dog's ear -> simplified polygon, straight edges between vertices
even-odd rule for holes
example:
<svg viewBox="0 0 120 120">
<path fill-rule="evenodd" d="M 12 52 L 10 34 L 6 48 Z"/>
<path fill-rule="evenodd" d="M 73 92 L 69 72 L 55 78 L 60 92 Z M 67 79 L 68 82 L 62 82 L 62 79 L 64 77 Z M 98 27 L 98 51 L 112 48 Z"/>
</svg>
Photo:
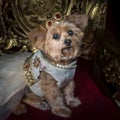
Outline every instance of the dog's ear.
<svg viewBox="0 0 120 120">
<path fill-rule="evenodd" d="M 30 41 L 30 42 L 32 45 L 33 46 L 37 48 L 38 49 L 43 50 L 45 39 L 47 30 L 44 28 L 42 27 L 38 27 L 40 28 L 37 28 L 28 33 L 28 37 Z"/>
<path fill-rule="evenodd" d="M 75 24 L 79 27 L 84 31 L 84 30 L 88 24 L 88 16 L 86 14 L 74 13 L 75 14 L 71 14 L 68 18 L 68 22 L 69 21 Z"/>
</svg>

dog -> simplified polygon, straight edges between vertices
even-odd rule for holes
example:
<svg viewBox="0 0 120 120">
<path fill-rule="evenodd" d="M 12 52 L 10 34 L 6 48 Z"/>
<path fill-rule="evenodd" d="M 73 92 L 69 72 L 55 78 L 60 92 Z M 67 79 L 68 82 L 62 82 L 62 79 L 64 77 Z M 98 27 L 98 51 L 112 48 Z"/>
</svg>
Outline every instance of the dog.
<svg viewBox="0 0 120 120">
<path fill-rule="evenodd" d="M 26 110 L 24 103 L 28 104 L 36 108 L 44 110 L 48 110 L 50 109 L 52 113 L 58 116 L 67 118 L 71 116 L 72 110 L 71 108 L 76 107 L 81 104 L 81 102 L 78 97 L 74 97 L 74 90 L 75 88 L 74 77 L 77 65 L 77 57 L 79 57 L 80 56 L 82 52 L 81 47 L 85 29 L 88 23 L 88 16 L 84 14 L 72 14 L 67 20 L 57 21 L 54 22 L 50 27 L 46 29 L 45 27 L 40 26 L 37 28 L 28 33 L 28 35 L 31 45 L 37 48 L 37 51 L 29 56 L 27 53 L 21 57 L 22 61 L 21 66 L 24 66 L 24 78 L 23 76 L 17 68 L 18 64 L 15 65 L 15 66 L 19 73 L 16 74 L 20 77 L 20 80 L 24 80 L 25 82 L 22 88 L 23 88 L 21 99 L 21 103 L 16 107 L 15 108 L 14 113 L 16 114 L 20 114 L 27 111 Z M 13 60 L 15 58 L 14 62 L 20 58 L 18 57 L 12 57 Z"/>
</svg>

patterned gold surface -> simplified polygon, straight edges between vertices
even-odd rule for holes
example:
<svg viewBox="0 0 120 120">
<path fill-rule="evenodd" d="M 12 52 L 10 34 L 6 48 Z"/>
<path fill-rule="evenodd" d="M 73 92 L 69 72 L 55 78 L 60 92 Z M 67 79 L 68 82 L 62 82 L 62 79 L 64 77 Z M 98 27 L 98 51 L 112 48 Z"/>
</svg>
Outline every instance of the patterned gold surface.
<svg viewBox="0 0 120 120">
<path fill-rule="evenodd" d="M 24 64 L 24 71 L 26 79 L 26 84 L 27 82 L 28 86 L 30 86 L 36 83 L 37 81 L 38 83 L 38 81 L 34 79 L 33 75 L 31 74 L 30 65 L 30 61 L 31 63 L 30 58 L 27 58 Z"/>
<path fill-rule="evenodd" d="M 40 25 L 47 27 L 48 23 L 50 23 L 53 19 L 56 20 L 63 19 L 67 16 L 76 11 L 87 14 L 88 15 L 90 19 L 88 27 L 86 30 L 86 36 L 84 37 L 84 41 L 82 46 L 83 50 L 83 52 L 82 57 L 86 59 L 93 59 L 96 53 L 96 40 L 101 36 L 99 35 L 103 36 L 103 34 L 99 34 L 99 31 L 103 31 L 105 28 L 106 16 L 107 0 L 0 0 L 0 56 L 4 53 L 10 53 L 21 52 L 30 50 L 35 51 L 36 49 L 30 47 L 28 43 L 28 40 L 27 33 L 36 27 Z M 97 62 L 102 64 L 100 64 L 101 73 L 101 77 L 103 77 L 108 85 L 110 84 L 114 87 L 116 91 L 114 92 L 113 96 L 118 105 L 120 103 L 120 67 L 119 59 L 118 49 L 116 49 L 116 45 L 110 44 L 109 45 L 109 41 L 103 40 L 105 41 L 101 41 L 102 48 L 99 53 L 98 58 L 98 59 L 102 61 Z M 112 56 L 111 52 L 108 52 L 112 50 L 112 53 L 117 54 L 117 58 Z"/>
<path fill-rule="evenodd" d="M 96 60 L 96 62 L 99 67 L 99 74 L 101 74 L 97 77 L 102 79 L 101 80 L 105 83 L 107 87 L 110 92 L 110 93 L 118 107 L 120 107 L 120 52 L 119 41 L 118 41 L 113 37 L 112 33 L 107 31 L 107 32 L 103 33 L 106 35 L 101 34 L 99 30 L 99 37 L 98 42 L 100 45 L 97 55 Z M 96 70 L 97 72 L 97 69 Z"/>
<path fill-rule="evenodd" d="M 17 51 L 19 52 L 24 51 L 31 49 L 28 44 L 28 42 L 27 33 L 36 27 L 40 25 L 41 25 L 45 26 L 48 21 L 52 19 L 56 19 L 56 13 L 61 13 L 62 17 L 63 20 L 65 16 L 66 16 L 71 14 L 72 12 L 77 11 L 88 14 L 91 20 L 89 30 L 91 33 L 84 39 L 83 48 L 83 54 L 82 56 L 87 59 L 91 59 L 93 55 L 93 51 L 94 51 L 93 47 L 95 44 L 95 35 L 96 29 L 104 29 L 105 27 L 105 21 L 107 1 L 99 0 L 92 0 L 94 1 L 88 0 L 0 0 L 0 17 L 1 15 L 0 24 L 1 27 L 0 32 L 0 54 L 4 53 L 8 53 L 12 52 L 13 53 Z"/>
<path fill-rule="evenodd" d="M 103 79 L 108 88 L 111 94 L 114 99 L 115 103 L 120 107 L 120 63 L 116 57 L 115 59 L 115 56 L 105 48 L 101 48 L 99 56 L 97 59 L 99 59 L 98 62 L 98 63 L 100 67 L 101 73 L 101 74 L 102 81 Z"/>
</svg>

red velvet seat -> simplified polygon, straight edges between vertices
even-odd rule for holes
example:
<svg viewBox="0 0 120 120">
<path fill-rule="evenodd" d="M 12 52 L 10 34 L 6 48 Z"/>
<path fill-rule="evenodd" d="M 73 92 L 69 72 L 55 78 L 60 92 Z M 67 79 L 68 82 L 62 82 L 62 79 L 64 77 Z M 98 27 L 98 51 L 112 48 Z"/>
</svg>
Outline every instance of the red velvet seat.
<svg viewBox="0 0 120 120">
<path fill-rule="evenodd" d="M 75 77 L 76 86 L 76 90 L 75 93 L 77 97 L 78 95 L 81 100 L 82 104 L 78 107 L 73 109 L 73 112 L 71 117 L 67 119 L 68 120 L 106 120 L 120 120 L 120 112 L 112 101 L 110 97 L 109 96 L 102 93 L 102 92 L 96 84 L 96 83 L 91 75 L 90 70 L 90 61 L 83 60 L 79 59 L 81 60 L 78 60 L 78 66 Z M 50 111 L 43 111 L 33 108 L 32 107 L 27 105 L 28 112 L 26 114 L 18 116 L 11 114 L 8 120 L 66 120 L 66 119 L 53 115 Z"/>
</svg>

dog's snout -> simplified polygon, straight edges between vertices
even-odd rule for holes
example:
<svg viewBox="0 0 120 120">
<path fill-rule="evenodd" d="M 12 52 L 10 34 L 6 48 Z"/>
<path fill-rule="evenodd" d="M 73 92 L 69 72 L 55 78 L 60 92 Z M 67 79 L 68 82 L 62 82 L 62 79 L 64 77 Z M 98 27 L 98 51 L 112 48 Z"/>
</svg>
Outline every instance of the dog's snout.
<svg viewBox="0 0 120 120">
<path fill-rule="evenodd" d="M 65 39 L 64 43 L 66 46 L 70 46 L 72 41 L 69 39 Z"/>
</svg>

